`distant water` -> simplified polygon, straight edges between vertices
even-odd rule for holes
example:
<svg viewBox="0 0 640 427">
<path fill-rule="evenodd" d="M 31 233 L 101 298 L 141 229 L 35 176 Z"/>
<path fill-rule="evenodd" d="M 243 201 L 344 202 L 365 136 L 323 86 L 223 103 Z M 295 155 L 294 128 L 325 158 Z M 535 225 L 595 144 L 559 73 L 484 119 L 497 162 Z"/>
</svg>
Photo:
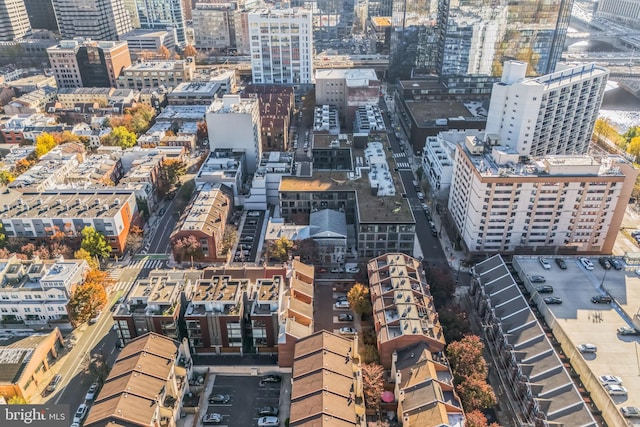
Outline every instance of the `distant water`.
<svg viewBox="0 0 640 427">
<path fill-rule="evenodd" d="M 640 126 L 640 98 L 639 98 L 619 87 L 616 87 L 605 92 L 600 112 L 600 117 L 608 118 L 614 126 L 618 127 L 619 132 L 624 133 L 630 126 Z"/>
</svg>

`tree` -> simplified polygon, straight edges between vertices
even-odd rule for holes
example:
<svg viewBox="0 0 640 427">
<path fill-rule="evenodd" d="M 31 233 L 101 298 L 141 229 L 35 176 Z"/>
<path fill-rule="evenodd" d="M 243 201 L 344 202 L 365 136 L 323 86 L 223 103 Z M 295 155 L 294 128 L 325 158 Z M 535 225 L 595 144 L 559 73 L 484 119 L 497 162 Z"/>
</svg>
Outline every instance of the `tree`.
<svg viewBox="0 0 640 427">
<path fill-rule="evenodd" d="M 632 139 L 631 140 L 627 147 L 626 151 L 637 159 L 640 157 L 640 136 L 637 136 Z"/>
<path fill-rule="evenodd" d="M 455 284 L 448 270 L 441 267 L 425 268 L 425 275 L 430 286 L 430 292 L 434 299 L 434 303 L 436 307 L 440 306 L 444 306 L 450 302 L 455 292 Z"/>
<path fill-rule="evenodd" d="M 267 246 L 266 251 L 268 258 L 281 262 L 287 261 L 289 257 L 289 251 L 294 247 L 294 243 L 289 239 L 285 236 L 282 236 L 278 239 L 270 242 Z"/>
<path fill-rule="evenodd" d="M 118 126 L 113 129 L 108 135 L 103 136 L 101 141 L 104 145 L 115 146 L 119 146 L 123 149 L 131 148 L 136 145 L 137 141 L 136 134 L 128 130 L 123 126 Z"/>
<path fill-rule="evenodd" d="M 30 169 L 30 168 L 35 162 L 36 161 L 32 160 L 26 158 L 24 159 L 18 160 L 13 168 L 13 174 L 17 176 L 20 175 Z"/>
<path fill-rule="evenodd" d="M 27 402 L 24 397 L 17 395 L 15 395 L 13 396 L 7 400 L 7 404 L 10 405 L 22 405 L 27 404 Z"/>
<path fill-rule="evenodd" d="M 53 135 L 55 140 L 59 144 L 74 142 L 78 143 L 81 142 L 81 137 L 67 130 L 66 130 L 61 133 L 57 133 Z"/>
<path fill-rule="evenodd" d="M 0 170 L 0 183 L 6 185 L 14 181 L 15 179 L 14 175 L 9 171 L 7 170 Z"/>
<path fill-rule="evenodd" d="M 446 352 L 454 374 L 456 383 L 460 383 L 466 378 L 475 376 L 485 379 L 488 371 L 487 364 L 483 357 L 484 344 L 480 341 L 480 337 L 476 335 L 467 335 L 460 340 L 452 342 L 448 346 Z"/>
<path fill-rule="evenodd" d="M 68 311 L 72 322 L 77 325 L 87 322 L 91 318 L 106 304 L 107 296 L 104 286 L 94 282 L 85 282 L 84 284 L 77 286 L 68 303 Z"/>
<path fill-rule="evenodd" d="M 86 261 L 91 269 L 95 269 L 99 268 L 99 264 L 97 260 L 86 250 L 82 248 L 81 248 L 74 253 L 74 259 L 84 260 Z"/>
<path fill-rule="evenodd" d="M 126 242 L 126 246 L 132 253 L 136 253 L 142 248 L 143 242 L 143 230 L 137 226 L 133 226 L 130 231 L 127 237 Z"/>
<path fill-rule="evenodd" d="M 294 255 L 299 256 L 302 261 L 312 263 L 317 252 L 316 244 L 314 240 L 310 238 L 295 241 L 295 246 L 293 250 Z"/>
<path fill-rule="evenodd" d="M 223 235 L 221 249 L 221 253 L 226 254 L 231 248 L 237 239 L 237 227 L 229 223 L 225 228 L 225 230 Z"/>
<path fill-rule="evenodd" d="M 185 58 L 192 57 L 196 58 L 198 53 L 195 47 L 191 45 L 187 45 L 184 50 L 183 53 L 183 57 Z"/>
<path fill-rule="evenodd" d="M 201 142 L 208 138 L 208 131 L 207 122 L 205 121 L 201 121 L 197 123 L 197 140 Z"/>
<path fill-rule="evenodd" d="M 165 60 L 167 60 L 171 57 L 171 53 L 167 47 L 163 45 L 158 49 L 158 55 Z"/>
<path fill-rule="evenodd" d="M 4 248 L 7 244 L 6 236 L 4 228 L 4 226 L 0 221 L 0 248 Z"/>
<path fill-rule="evenodd" d="M 24 254 L 28 259 L 31 259 L 33 255 L 36 250 L 36 246 L 32 243 L 27 243 L 20 248 L 20 253 Z"/>
<path fill-rule="evenodd" d="M 107 363 L 106 359 L 103 353 L 101 352 L 93 355 L 89 364 L 87 368 L 87 372 L 92 378 L 96 378 L 99 383 L 104 383 L 110 372 L 110 368 Z"/>
<path fill-rule="evenodd" d="M 438 318 L 444 332 L 446 342 L 450 343 L 462 339 L 467 334 L 471 332 L 469 319 L 466 311 L 462 310 L 459 306 L 446 306 L 444 307 L 437 308 Z"/>
<path fill-rule="evenodd" d="M 108 277 L 108 272 L 104 271 L 95 268 L 91 268 L 85 277 L 84 284 L 91 283 L 101 286 L 106 289 L 116 282 Z"/>
<path fill-rule="evenodd" d="M 85 226 L 81 233 L 82 235 L 81 248 L 86 250 L 92 257 L 104 258 L 109 256 L 112 250 L 105 237 L 96 231 L 94 227 L 90 226 Z"/>
<path fill-rule="evenodd" d="M 196 237 L 192 235 L 174 240 L 172 246 L 176 257 L 178 262 L 180 262 L 188 257 L 199 258 L 202 256 L 202 252 L 200 243 Z"/>
<path fill-rule="evenodd" d="M 164 179 L 169 186 L 176 185 L 180 177 L 186 175 L 186 164 L 184 161 L 177 159 L 167 159 L 162 162 L 161 173 Z"/>
<path fill-rule="evenodd" d="M 35 150 L 35 154 L 37 158 L 39 158 L 53 149 L 57 144 L 54 138 L 51 134 L 45 132 L 40 135 L 36 138 Z"/>
<path fill-rule="evenodd" d="M 628 143 L 630 142 L 636 137 L 640 136 L 640 126 L 631 126 L 623 135 L 623 136 Z"/>
<path fill-rule="evenodd" d="M 365 399 L 365 404 L 368 409 L 378 409 L 381 396 L 384 390 L 384 369 L 381 365 L 375 364 L 362 364 L 361 371 L 362 369 L 362 377 L 363 391 Z"/>
<path fill-rule="evenodd" d="M 496 398 L 492 387 L 487 383 L 485 379 L 477 376 L 471 376 L 456 385 L 456 390 L 460 396 L 465 411 L 472 411 L 478 409 L 485 409 L 495 406 L 496 402 Z"/>
<path fill-rule="evenodd" d="M 352 310 L 356 313 L 361 316 L 365 313 L 371 312 L 372 309 L 371 304 L 368 287 L 367 287 L 360 283 L 355 283 L 352 287 L 347 294 L 347 299 Z"/>
</svg>

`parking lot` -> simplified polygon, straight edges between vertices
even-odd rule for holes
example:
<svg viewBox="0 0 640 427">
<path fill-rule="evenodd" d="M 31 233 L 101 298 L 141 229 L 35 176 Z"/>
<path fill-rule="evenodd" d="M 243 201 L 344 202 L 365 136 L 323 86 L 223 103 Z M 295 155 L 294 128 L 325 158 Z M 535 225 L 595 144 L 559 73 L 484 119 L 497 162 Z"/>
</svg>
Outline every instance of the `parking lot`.
<svg viewBox="0 0 640 427">
<path fill-rule="evenodd" d="M 324 330 L 332 331 L 338 334 L 341 327 L 351 327 L 355 328 L 354 320 L 340 320 L 340 315 L 350 315 L 355 319 L 355 315 L 350 308 L 336 308 L 336 303 L 339 297 L 346 297 L 346 293 L 351 283 L 343 287 L 337 285 L 334 281 L 322 282 L 321 286 L 316 286 L 315 294 L 314 298 L 316 302 L 316 306 L 314 322 L 315 331 Z"/>
<path fill-rule="evenodd" d="M 261 384 L 261 376 L 242 376 L 216 375 L 210 392 L 205 397 L 203 405 L 207 405 L 206 410 L 201 412 L 199 426 L 203 426 L 202 415 L 217 413 L 222 415 L 222 421 L 214 424 L 220 426 L 257 426 L 259 417 L 258 413 L 261 408 L 269 406 L 280 408 L 280 396 L 281 382 Z M 210 396 L 218 394 L 230 397 L 227 403 L 207 403 Z M 282 426 L 284 423 L 283 416 L 278 415 Z"/>
<path fill-rule="evenodd" d="M 258 244 L 261 236 L 261 232 L 265 215 L 265 211 L 249 211 L 246 215 L 244 222 L 240 231 L 239 241 L 234 253 L 234 262 L 255 262 L 257 254 Z"/>
</svg>

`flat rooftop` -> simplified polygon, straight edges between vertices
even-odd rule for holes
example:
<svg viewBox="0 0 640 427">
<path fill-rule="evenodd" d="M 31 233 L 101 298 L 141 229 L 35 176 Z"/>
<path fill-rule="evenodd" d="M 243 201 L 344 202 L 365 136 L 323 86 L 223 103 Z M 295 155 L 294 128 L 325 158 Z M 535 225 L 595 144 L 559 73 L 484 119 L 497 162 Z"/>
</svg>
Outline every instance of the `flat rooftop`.
<svg viewBox="0 0 640 427">
<path fill-rule="evenodd" d="M 449 100 L 447 101 L 426 101 L 422 100 L 418 101 L 413 101 L 407 100 L 405 104 L 408 110 L 413 117 L 415 122 L 420 126 L 428 122 L 434 121 L 438 119 L 449 119 L 462 117 L 467 118 L 473 117 L 473 113 L 471 113 L 465 105 L 461 102 Z"/>
</svg>

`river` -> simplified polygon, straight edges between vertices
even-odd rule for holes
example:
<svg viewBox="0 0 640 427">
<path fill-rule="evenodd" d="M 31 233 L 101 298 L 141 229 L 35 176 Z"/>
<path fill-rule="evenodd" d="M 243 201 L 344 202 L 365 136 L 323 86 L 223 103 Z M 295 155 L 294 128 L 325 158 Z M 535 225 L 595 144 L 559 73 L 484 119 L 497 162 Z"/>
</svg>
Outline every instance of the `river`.
<svg viewBox="0 0 640 427">
<path fill-rule="evenodd" d="M 624 133 L 629 127 L 636 126 L 640 126 L 640 99 L 616 85 L 611 82 L 607 85 L 610 89 L 605 92 L 599 116 L 608 119 L 617 128 L 620 133 Z"/>
</svg>

